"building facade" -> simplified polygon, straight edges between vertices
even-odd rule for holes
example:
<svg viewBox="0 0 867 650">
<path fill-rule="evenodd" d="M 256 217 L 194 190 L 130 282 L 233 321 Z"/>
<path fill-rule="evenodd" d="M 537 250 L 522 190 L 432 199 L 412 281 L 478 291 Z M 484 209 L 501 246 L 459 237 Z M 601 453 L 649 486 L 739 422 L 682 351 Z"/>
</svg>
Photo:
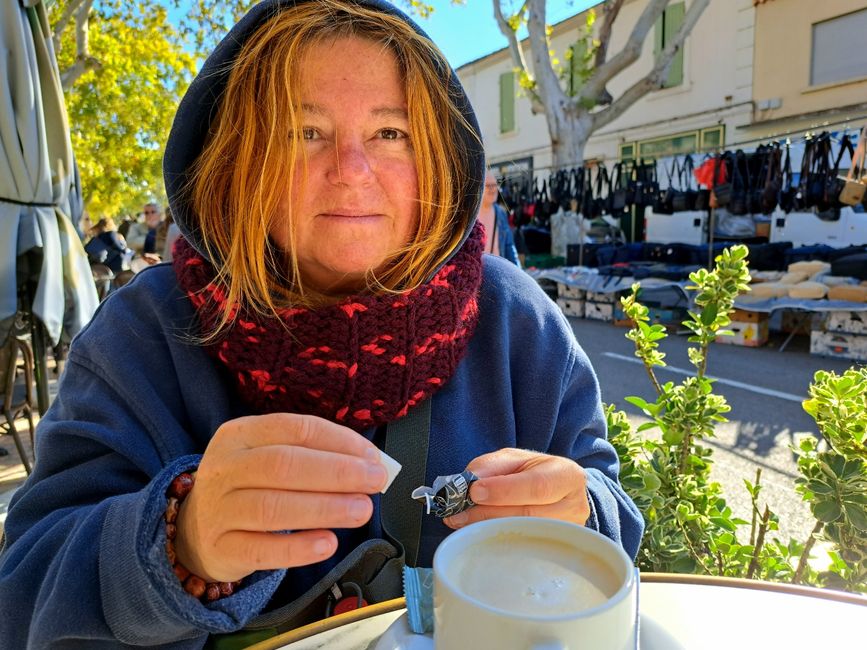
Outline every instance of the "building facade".
<svg viewBox="0 0 867 650">
<path fill-rule="evenodd" d="M 659 158 L 676 154 L 730 148 L 830 124 L 837 124 L 867 114 L 867 49 L 856 47 L 856 38 L 867 30 L 867 0 L 712 0 L 678 54 L 664 88 L 647 94 L 613 122 L 592 135 L 585 150 L 585 159 Z M 551 165 L 550 139 L 544 115 L 532 115 L 530 100 L 519 92 L 508 50 L 504 49 L 462 66 L 457 71 L 477 111 L 489 160 L 501 173 L 516 168 L 543 170 Z M 671 3 L 646 39 L 640 59 L 607 85 L 614 98 L 650 71 L 658 51 L 665 45 L 666 36 L 676 33 L 690 0 Z M 552 27 L 552 48 L 563 61 L 567 50 L 576 46 L 587 20 L 583 12 Z M 608 57 L 622 49 L 647 0 L 627 0 L 614 26 Z M 567 73 L 565 83 L 573 83 Z"/>
</svg>

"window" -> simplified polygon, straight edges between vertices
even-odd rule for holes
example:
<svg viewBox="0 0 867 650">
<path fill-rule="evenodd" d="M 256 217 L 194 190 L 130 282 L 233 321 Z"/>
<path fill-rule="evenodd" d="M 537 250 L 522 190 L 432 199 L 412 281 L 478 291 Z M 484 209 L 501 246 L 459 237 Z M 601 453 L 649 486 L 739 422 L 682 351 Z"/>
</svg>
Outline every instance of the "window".
<svg viewBox="0 0 867 650">
<path fill-rule="evenodd" d="M 638 143 L 638 148 L 639 158 L 657 158 L 679 154 L 691 153 L 697 151 L 699 133 L 696 131 L 666 137 L 643 141 Z"/>
<path fill-rule="evenodd" d="M 683 23 L 685 8 L 685 2 L 677 2 L 669 5 L 657 21 L 655 28 L 654 57 L 657 58 L 664 48 L 671 42 Z M 671 63 L 668 76 L 662 87 L 667 88 L 678 86 L 683 83 L 683 48 L 681 47 L 676 53 Z"/>
<path fill-rule="evenodd" d="M 516 101 L 515 88 L 515 73 L 512 71 L 501 74 L 499 79 L 500 91 L 500 133 L 508 133 L 514 131 L 516 127 L 515 122 L 515 105 Z"/>
<path fill-rule="evenodd" d="M 867 8 L 812 25 L 812 41 L 810 85 L 822 85 L 867 76 L 867 49 L 863 45 L 863 36 L 867 31 Z"/>
<path fill-rule="evenodd" d="M 719 125 L 719 126 L 702 129 L 700 146 L 702 151 L 720 150 L 723 149 L 725 141 L 725 125 Z"/>
<path fill-rule="evenodd" d="M 630 142 L 632 143 L 625 143 L 620 145 L 619 150 L 621 160 L 631 160 L 635 158 L 635 151 L 638 143 Z"/>
</svg>

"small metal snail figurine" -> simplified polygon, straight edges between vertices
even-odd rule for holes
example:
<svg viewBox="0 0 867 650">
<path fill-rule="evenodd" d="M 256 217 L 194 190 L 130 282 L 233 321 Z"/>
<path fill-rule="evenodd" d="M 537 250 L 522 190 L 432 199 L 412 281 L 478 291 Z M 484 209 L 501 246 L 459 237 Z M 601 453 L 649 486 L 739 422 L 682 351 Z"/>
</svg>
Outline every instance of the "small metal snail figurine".
<svg viewBox="0 0 867 650">
<path fill-rule="evenodd" d="M 441 519 L 452 516 L 475 505 L 469 495 L 469 489 L 471 484 L 479 478 L 468 469 L 459 474 L 436 477 L 432 487 L 422 486 L 415 489 L 411 494 L 412 498 L 424 503 L 426 507 L 426 514 L 433 514 Z"/>
</svg>

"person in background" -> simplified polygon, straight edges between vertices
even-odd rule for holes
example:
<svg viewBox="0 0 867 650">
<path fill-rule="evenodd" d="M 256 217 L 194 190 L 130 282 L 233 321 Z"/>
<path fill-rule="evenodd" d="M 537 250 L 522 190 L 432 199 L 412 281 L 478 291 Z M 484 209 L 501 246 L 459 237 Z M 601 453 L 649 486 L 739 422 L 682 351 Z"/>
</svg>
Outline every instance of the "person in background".
<svg viewBox="0 0 867 650">
<path fill-rule="evenodd" d="M 124 269 L 130 258 L 131 254 L 122 236 L 118 233 L 114 220 L 110 218 L 102 218 L 91 228 L 91 238 L 85 246 L 85 250 L 91 263 L 101 263 L 108 267 L 114 274 L 118 274 Z"/>
<path fill-rule="evenodd" d="M 512 231 L 509 225 L 508 215 L 503 207 L 498 204 L 499 188 L 492 170 L 487 170 L 485 178 L 484 190 L 478 215 L 478 219 L 485 228 L 486 238 L 486 252 L 503 257 L 519 267 L 521 266 Z"/>
<path fill-rule="evenodd" d="M 478 122 L 453 69 L 417 25 L 384 0 L 269 0 L 256 5 L 218 44 L 179 106 L 164 156 L 164 175 L 172 213 L 182 233 L 172 263 L 149 266 L 107 301 L 74 342 L 54 402 L 39 424 L 35 470 L 14 496 L 5 525 L 6 543 L 0 558 L 0 640 L 9 648 L 153 646 L 192 649 L 238 631 L 286 630 L 327 616 L 339 585 L 354 584 L 369 603 L 402 595 L 402 562 L 430 567 L 437 545 L 454 530 L 484 519 L 521 514 L 560 519 L 600 531 L 635 557 L 644 524 L 619 482 L 617 454 L 609 442 L 597 378 L 565 317 L 532 278 L 498 256 L 483 255 L 483 228 L 476 223 L 486 169 Z M 423 514 L 408 485 L 383 492 L 387 477 L 379 449 L 390 449 L 423 485 L 468 468 L 479 477 L 469 491 L 475 506 L 446 520 Z M 419 521 L 413 534 L 396 529 L 391 505 Z M 408 435 L 426 444 L 429 454 L 403 443 Z M 253 639 L 241 636 L 224 640 L 235 648 Z"/>
<path fill-rule="evenodd" d="M 143 210 L 144 218 L 144 222 L 135 221 L 130 226 L 126 235 L 127 245 L 137 254 L 141 255 L 148 254 L 152 255 L 157 253 L 156 242 L 157 230 L 163 220 L 162 212 L 158 204 L 152 202 L 145 205 Z M 158 257 L 155 261 L 159 261 Z"/>
<path fill-rule="evenodd" d="M 173 247 L 176 241 L 181 235 L 180 230 L 174 222 L 170 208 L 166 208 L 166 217 L 161 228 L 162 232 L 158 238 L 158 250 L 162 250 L 162 261 L 170 262 L 173 258 Z"/>
</svg>

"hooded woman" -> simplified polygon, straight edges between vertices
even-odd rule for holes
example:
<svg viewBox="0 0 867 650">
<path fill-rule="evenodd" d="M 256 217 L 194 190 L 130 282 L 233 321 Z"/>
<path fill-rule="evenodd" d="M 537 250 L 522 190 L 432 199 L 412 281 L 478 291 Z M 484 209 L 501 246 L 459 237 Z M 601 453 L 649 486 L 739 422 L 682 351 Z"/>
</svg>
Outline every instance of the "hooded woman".
<svg viewBox="0 0 867 650">
<path fill-rule="evenodd" d="M 635 555 L 642 530 L 641 517 L 619 486 L 617 457 L 607 438 L 596 377 L 567 322 L 536 284 L 511 263 L 483 254 L 484 232 L 475 222 L 485 171 L 479 130 L 466 96 L 440 52 L 411 21 L 382 0 L 275 0 L 257 5 L 216 47 L 179 107 L 164 159 L 165 180 L 174 218 L 182 233 L 172 264 L 150 267 L 106 301 L 72 346 L 57 398 L 39 425 L 36 470 L 15 496 L 9 512 L 0 575 L 0 637 L 11 647 L 146 645 L 199 648 L 212 636 L 241 630 L 282 631 L 324 616 L 335 608 L 334 595 L 351 584 L 369 603 L 400 596 L 402 563 L 429 567 L 436 547 L 452 530 L 481 519 L 519 514 L 564 519 L 598 529 Z M 467 468 L 479 478 L 469 490 L 475 506 L 447 519 L 424 515 L 411 490 Z M 380 448 L 403 464 L 403 471 L 382 497 L 387 478 Z"/>
</svg>

